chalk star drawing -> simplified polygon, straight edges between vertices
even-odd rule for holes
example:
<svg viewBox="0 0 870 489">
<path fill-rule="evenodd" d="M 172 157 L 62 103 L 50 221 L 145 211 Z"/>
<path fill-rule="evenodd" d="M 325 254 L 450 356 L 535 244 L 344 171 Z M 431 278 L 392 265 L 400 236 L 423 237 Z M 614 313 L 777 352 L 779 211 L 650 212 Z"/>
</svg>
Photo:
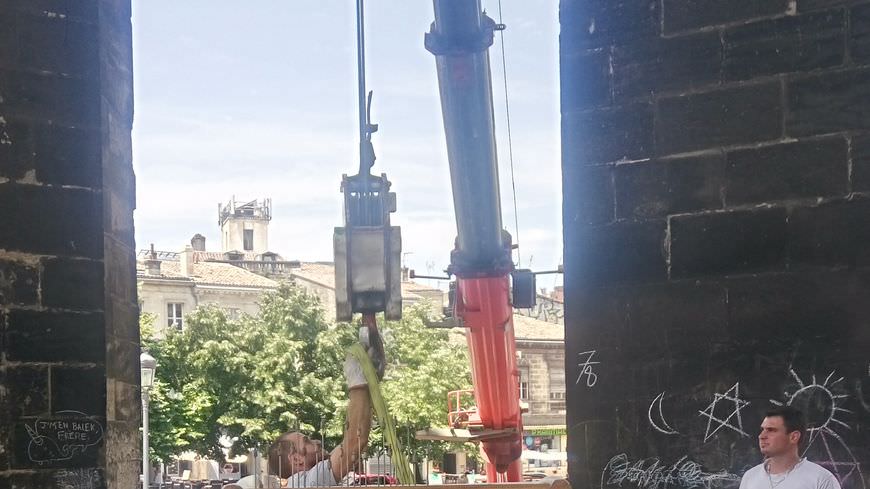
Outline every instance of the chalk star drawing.
<svg viewBox="0 0 870 489">
<path fill-rule="evenodd" d="M 664 418 L 662 407 L 662 402 L 664 398 L 665 392 L 661 392 L 651 403 L 648 410 L 648 419 L 652 427 L 656 430 L 667 435 L 675 435 L 680 433 L 677 430 L 670 426 Z M 657 407 L 658 416 L 655 420 L 654 412 Z"/>
<path fill-rule="evenodd" d="M 743 429 L 740 411 L 751 404 L 747 401 L 739 398 L 739 382 L 722 394 L 716 393 L 712 402 L 703 411 L 699 411 L 700 415 L 708 418 L 704 441 L 705 443 L 717 432 L 724 427 L 730 428 L 743 436 L 750 436 Z M 721 403 L 729 404 L 733 403 L 733 411 L 724 419 L 717 417 L 716 411 Z M 731 420 L 736 417 L 735 421 Z"/>
<path fill-rule="evenodd" d="M 853 429 L 844 421 L 838 417 L 843 413 L 853 413 L 848 409 L 840 407 L 850 396 L 835 391 L 842 391 L 840 384 L 845 377 L 835 378 L 835 371 L 831 371 L 823 382 L 819 383 L 814 373 L 809 384 L 804 382 L 794 370 L 790 368 L 789 373 L 798 387 L 794 392 L 784 391 L 785 401 L 770 400 L 772 404 L 794 406 L 802 410 L 807 419 L 807 429 L 808 441 L 804 454 L 815 445 L 822 456 L 815 461 L 833 472 L 844 488 L 850 479 L 857 480 L 861 488 L 866 487 L 859 462 L 836 429 Z"/>
<path fill-rule="evenodd" d="M 584 355 L 588 355 L 584 362 L 579 363 L 578 366 L 580 373 L 577 378 L 575 385 L 579 384 L 583 377 L 586 376 L 586 383 L 587 387 L 591 388 L 597 383 L 598 377 L 593 371 L 593 366 L 598 364 L 601 362 L 592 361 L 592 359 L 596 353 L 596 350 L 586 351 L 587 352 L 578 353 L 578 357 L 583 357 Z"/>
</svg>

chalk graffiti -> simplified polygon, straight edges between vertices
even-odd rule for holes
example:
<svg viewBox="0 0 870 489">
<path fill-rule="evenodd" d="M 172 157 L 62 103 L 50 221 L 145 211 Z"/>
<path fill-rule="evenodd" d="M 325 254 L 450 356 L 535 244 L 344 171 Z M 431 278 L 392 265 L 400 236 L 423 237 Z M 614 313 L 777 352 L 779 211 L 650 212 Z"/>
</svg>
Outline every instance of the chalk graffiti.
<svg viewBox="0 0 870 489">
<path fill-rule="evenodd" d="M 601 489 L 614 485 L 620 487 L 625 483 L 629 483 L 639 489 L 665 489 L 671 487 L 687 489 L 700 488 L 709 488 L 727 483 L 739 483 L 740 477 L 727 471 L 711 472 L 706 472 L 701 465 L 685 456 L 670 465 L 666 465 L 657 458 L 642 459 L 631 463 L 626 454 L 619 454 L 610 459 L 603 469 L 601 479 Z"/>
<path fill-rule="evenodd" d="M 577 353 L 581 360 L 584 360 L 583 356 L 588 355 L 585 360 L 578 364 L 578 368 L 580 369 L 580 373 L 577 378 L 575 385 L 579 385 L 580 381 L 585 377 L 587 387 L 594 387 L 599 377 L 593 371 L 593 366 L 601 363 L 597 361 L 591 361 L 596 353 L 596 350 L 586 351 L 587 352 Z"/>
<path fill-rule="evenodd" d="M 2 116 L 0 116 L 0 145 L 12 145 L 13 142 L 9 135 L 7 131 L 7 124 L 5 118 Z"/>
<path fill-rule="evenodd" d="M 664 418 L 662 407 L 662 403 L 665 393 L 666 392 L 662 392 L 651 403 L 648 410 L 648 419 L 652 427 L 656 430 L 667 435 L 675 435 L 680 433 L 670 426 Z M 657 420 L 654 420 L 654 412 L 657 411 L 658 415 Z"/>
<path fill-rule="evenodd" d="M 62 417 L 46 419 L 37 419 L 32 426 L 25 424 L 25 428 L 30 438 L 27 449 L 27 455 L 31 461 L 40 464 L 69 460 L 82 453 L 88 448 L 96 445 L 102 440 L 104 429 L 97 421 L 90 419 L 83 413 L 75 411 L 61 411 L 56 414 Z"/>
<path fill-rule="evenodd" d="M 860 380 L 856 380 L 855 385 L 856 396 L 859 402 L 865 411 L 870 412 L 870 403 L 866 400 L 863 392 L 862 381 Z"/>
<path fill-rule="evenodd" d="M 526 309 L 518 309 L 517 312 L 521 315 L 534 318 L 539 320 L 556 324 L 564 324 L 564 304 L 538 295 L 535 307 Z"/>
<path fill-rule="evenodd" d="M 704 442 L 707 442 L 716 433 L 723 428 L 728 428 L 744 436 L 750 436 L 743 430 L 742 419 L 740 411 L 751 404 L 747 401 L 739 398 L 739 382 L 722 394 L 716 393 L 712 402 L 703 411 L 699 411 L 700 415 L 707 418 L 707 424 L 705 434 Z M 717 409 L 721 404 L 725 404 L 732 410 L 725 418 L 717 416 Z"/>
<path fill-rule="evenodd" d="M 811 378 L 811 382 L 806 382 L 791 368 L 788 372 L 794 380 L 797 388 L 794 392 L 784 391 L 785 401 L 770 400 L 773 404 L 799 407 L 806 417 L 808 441 L 804 454 L 813 449 L 819 456 L 813 457 L 814 461 L 827 468 L 836 476 L 843 487 L 851 480 L 856 480 L 862 489 L 866 487 L 860 464 L 848 446 L 835 428 L 851 430 L 852 428 L 839 416 L 853 412 L 840 406 L 850 397 L 840 392 L 844 376 L 833 380 L 836 372 L 832 370 L 820 384 L 814 373 Z M 857 386 L 860 395 L 860 381 Z M 858 399 L 863 403 L 863 399 Z"/>
<path fill-rule="evenodd" d="M 58 489 L 91 489 L 103 487 L 101 474 L 98 469 L 62 469 L 57 471 L 54 475 L 55 482 Z"/>
<path fill-rule="evenodd" d="M 840 404 L 848 398 L 848 394 L 835 394 L 831 389 L 844 380 L 843 376 L 831 382 L 836 372 L 832 371 L 820 385 L 817 381 L 816 376 L 812 374 L 812 383 L 805 383 L 794 370 L 790 368 L 789 372 L 799 388 L 792 393 L 784 391 L 786 402 L 771 400 L 772 404 L 785 405 L 800 407 L 807 419 L 807 429 L 810 441 L 822 430 L 829 428 L 832 422 L 846 429 L 851 429 L 846 423 L 837 418 L 839 413 L 852 413 L 847 409 L 841 408 Z"/>
</svg>

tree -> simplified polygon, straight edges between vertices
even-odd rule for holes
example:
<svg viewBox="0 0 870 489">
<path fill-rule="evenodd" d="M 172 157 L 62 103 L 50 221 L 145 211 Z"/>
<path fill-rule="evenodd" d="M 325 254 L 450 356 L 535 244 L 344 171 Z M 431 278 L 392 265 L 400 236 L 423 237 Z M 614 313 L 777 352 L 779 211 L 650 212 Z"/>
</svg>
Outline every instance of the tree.
<svg viewBox="0 0 870 489">
<path fill-rule="evenodd" d="M 201 307 L 186 317 L 184 331 L 169 331 L 163 340 L 150 339 L 144 342 L 158 361 L 157 379 L 152 392 L 152 450 L 155 458 L 164 460 L 182 451 L 191 450 L 217 460 L 224 459 L 222 438 L 232 440 L 231 452 L 240 453 L 249 448 L 266 445 L 287 429 L 296 429 L 333 442 L 341 436 L 341 421 L 336 415 L 344 403 L 342 368 L 344 353 L 354 339 L 353 328 L 330 327 L 316 298 L 296 286 L 284 285 L 275 292 L 264 295 L 259 315 L 231 319 L 218 307 Z"/>
<path fill-rule="evenodd" d="M 437 459 L 451 446 L 442 442 L 418 441 L 414 436 L 418 430 L 446 425 L 447 392 L 471 388 L 471 379 L 467 349 L 462 336 L 449 330 L 425 327 L 425 322 L 431 311 L 430 305 L 422 304 L 406 307 L 401 321 L 387 322 L 381 325 L 387 358 L 387 368 L 382 390 L 390 411 L 396 421 L 399 438 L 404 442 L 410 459 L 418 461 L 424 458 Z"/>
<path fill-rule="evenodd" d="M 294 428 L 333 447 L 340 441 L 346 398 L 342 366 L 348 348 L 356 339 L 357 325 L 331 325 L 317 299 L 294 285 L 282 285 L 276 292 L 263 295 L 258 315 L 231 319 L 218 307 L 201 307 L 186 317 L 184 331 L 170 330 L 162 340 L 151 335 L 148 317 L 142 320 L 143 344 L 159 362 L 151 399 L 151 448 L 154 459 L 166 460 L 182 452 L 191 450 L 216 460 L 224 460 L 222 440 L 231 440 L 233 454 L 271 443 L 280 433 Z M 465 345 L 446 330 L 425 328 L 424 321 L 430 308 L 419 305 L 406 308 L 402 321 L 378 322 L 385 341 L 387 368 L 382 390 L 411 460 L 438 457 L 446 447 L 444 443 L 415 441 L 414 434 L 417 430 L 446 424 L 446 392 L 471 386 Z M 383 446 L 376 429 L 371 443 L 374 451 Z"/>
</svg>

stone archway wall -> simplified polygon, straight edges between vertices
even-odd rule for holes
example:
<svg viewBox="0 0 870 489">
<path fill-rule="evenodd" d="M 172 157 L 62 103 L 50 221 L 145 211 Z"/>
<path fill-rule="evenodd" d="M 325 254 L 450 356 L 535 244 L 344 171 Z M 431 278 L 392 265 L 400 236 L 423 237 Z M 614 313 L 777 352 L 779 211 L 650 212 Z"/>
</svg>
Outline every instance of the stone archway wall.
<svg viewBox="0 0 870 489">
<path fill-rule="evenodd" d="M 639 489 L 736 487 L 741 473 L 761 460 L 755 437 L 765 411 L 779 403 L 797 405 L 808 413 L 812 436 L 806 456 L 833 471 L 845 489 L 866 489 L 870 484 L 870 246 L 870 5 L 866 0 L 561 0 L 561 87 L 565 253 L 566 357 L 570 473 L 573 487 Z"/>
<path fill-rule="evenodd" d="M 130 0 L 0 0 L 0 332 L 0 487 L 41 488 L 131 488 L 137 485 L 141 457 L 139 439 L 140 410 L 138 362 L 139 346 L 132 215 L 135 201 L 130 138 L 133 110 Z"/>
</svg>

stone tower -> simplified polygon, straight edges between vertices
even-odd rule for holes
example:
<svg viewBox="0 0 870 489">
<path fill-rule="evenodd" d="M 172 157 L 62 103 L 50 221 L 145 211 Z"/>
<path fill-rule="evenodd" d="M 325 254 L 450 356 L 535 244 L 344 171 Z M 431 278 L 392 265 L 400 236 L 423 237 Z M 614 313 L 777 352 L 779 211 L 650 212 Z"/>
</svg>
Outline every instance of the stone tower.
<svg viewBox="0 0 870 489">
<path fill-rule="evenodd" d="M 259 254 L 268 251 L 268 226 L 271 219 L 272 207 L 271 199 L 265 198 L 261 200 L 245 201 L 237 201 L 233 196 L 226 205 L 219 204 L 219 223 L 221 231 L 222 252 L 234 251 Z"/>
</svg>

